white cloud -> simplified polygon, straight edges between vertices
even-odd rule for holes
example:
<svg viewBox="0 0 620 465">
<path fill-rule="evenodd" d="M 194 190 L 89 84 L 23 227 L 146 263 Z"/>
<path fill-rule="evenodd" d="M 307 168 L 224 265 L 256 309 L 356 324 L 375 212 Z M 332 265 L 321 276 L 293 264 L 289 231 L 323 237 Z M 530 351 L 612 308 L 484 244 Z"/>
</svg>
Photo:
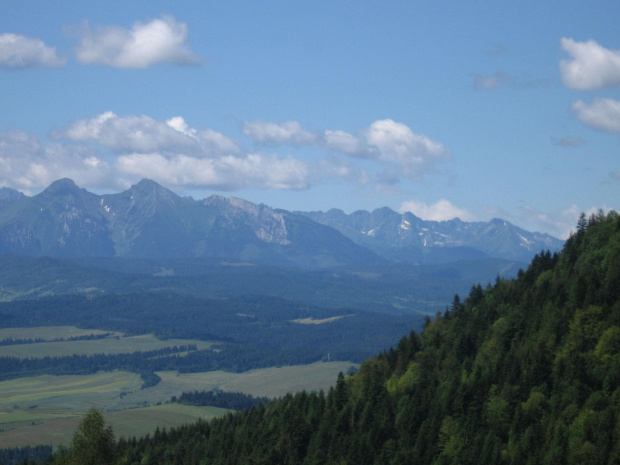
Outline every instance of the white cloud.
<svg viewBox="0 0 620 465">
<path fill-rule="evenodd" d="M 116 163 L 117 170 L 123 174 L 134 175 L 139 178 L 146 177 L 170 185 L 189 187 L 205 187 L 231 190 L 250 187 L 264 189 L 305 189 L 309 187 L 307 179 L 309 170 L 305 163 L 291 157 L 281 158 L 264 156 L 259 154 L 249 154 L 246 158 L 227 156 L 217 159 L 199 159 L 181 155 L 171 158 L 164 157 L 159 154 L 133 154 L 119 157 Z"/>
<path fill-rule="evenodd" d="M 306 130 L 296 121 L 288 121 L 284 123 L 274 123 L 261 121 L 245 122 L 242 126 L 243 132 L 259 144 L 306 145 L 336 151 L 349 156 L 371 160 L 385 166 L 387 171 L 383 174 L 396 183 L 401 175 L 413 180 L 432 168 L 436 162 L 450 158 L 450 151 L 442 144 L 434 141 L 423 135 L 414 133 L 408 126 L 389 119 L 375 121 L 356 136 L 341 130 L 325 130 L 322 136 Z"/>
<path fill-rule="evenodd" d="M 164 123 L 147 116 L 127 116 L 119 117 L 111 112 L 106 112 L 95 117 L 74 121 L 61 130 L 52 132 L 52 137 L 56 139 L 70 139 L 76 141 L 95 141 L 116 152 L 129 152 L 173 154 L 184 153 L 200 157 L 210 157 L 225 154 L 229 155 L 242 153 L 239 145 L 234 141 L 221 134 L 211 130 L 200 131 L 190 128 L 182 117 L 173 117 Z"/>
<path fill-rule="evenodd" d="M 328 157 L 327 159 L 319 160 L 314 173 L 319 180 L 324 180 L 328 178 L 343 178 L 363 183 L 364 179 L 367 174 L 352 164 L 347 160 L 335 157 Z"/>
<path fill-rule="evenodd" d="M 87 24 L 77 30 L 79 42 L 76 48 L 76 55 L 79 62 L 86 64 L 96 64 L 122 68 L 144 68 L 161 63 L 169 63 L 179 65 L 195 65 L 201 63 L 201 58 L 189 49 L 187 24 L 177 21 L 171 16 L 166 15 L 146 23 L 136 22 L 130 30 L 115 26 L 101 27 L 93 31 Z"/>
<path fill-rule="evenodd" d="M 213 130 L 199 130 L 191 128 L 180 115 L 161 122 L 147 116 L 131 116 L 119 117 L 110 111 L 96 116 L 74 122 L 50 135 L 58 141 L 42 143 L 35 137 L 22 132 L 0 133 L 0 184 L 27 190 L 45 187 L 55 180 L 64 177 L 71 178 L 84 187 L 125 187 L 145 177 L 171 186 L 231 190 L 243 188 L 276 189 L 307 189 L 310 185 L 310 179 L 322 175 L 315 168 L 294 157 L 244 152 L 237 142 Z"/>
<path fill-rule="evenodd" d="M 114 180 L 109 178 L 110 170 L 108 164 L 89 148 L 79 145 L 66 146 L 58 144 L 43 144 L 34 136 L 18 131 L 0 132 L 0 185 L 6 185 L 22 190 L 29 191 L 47 187 L 51 182 L 63 177 L 69 177 L 75 180 L 78 184 L 92 186 L 115 185 Z"/>
<path fill-rule="evenodd" d="M 348 155 L 359 155 L 365 153 L 367 149 L 359 138 L 341 130 L 326 130 L 323 137 L 325 145 L 328 149 L 332 149 Z"/>
<path fill-rule="evenodd" d="M 467 211 L 457 207 L 447 200 L 442 199 L 431 205 L 421 202 L 413 201 L 406 201 L 400 205 L 399 212 L 403 213 L 408 211 L 425 220 L 436 221 L 444 221 L 456 218 L 458 218 L 464 221 L 473 221 L 474 219 L 473 215 Z"/>
<path fill-rule="evenodd" d="M 196 138 L 197 131 L 189 127 L 183 118 L 179 116 L 173 117 L 166 121 L 166 124 L 170 127 L 181 133 L 193 138 Z"/>
<path fill-rule="evenodd" d="M 603 98 L 596 98 L 593 104 L 588 104 L 582 101 L 577 101 L 572 105 L 572 109 L 581 122 L 593 128 L 604 131 L 620 133 L 620 101 Z"/>
<path fill-rule="evenodd" d="M 606 49 L 593 40 L 589 40 L 585 42 L 577 42 L 569 38 L 561 38 L 561 47 L 573 57 L 569 60 L 563 59 L 559 64 L 564 84 L 571 88 L 581 90 L 598 90 L 614 86 L 620 86 L 620 51 Z"/>
<path fill-rule="evenodd" d="M 62 67 L 67 60 L 58 56 L 54 47 L 47 46 L 44 42 L 39 39 L 26 37 L 21 35 L 9 33 L 0 34 L 0 66 L 10 68 L 45 67 Z"/>
<path fill-rule="evenodd" d="M 65 177 L 73 178 L 79 186 L 104 188 L 119 187 L 124 188 L 145 177 L 173 186 L 207 188 L 229 190 L 244 188 L 275 189 L 305 189 L 309 187 L 312 170 L 305 162 L 289 156 L 282 157 L 259 154 L 222 154 L 209 158 L 193 156 L 185 154 L 135 153 L 118 155 L 98 153 L 95 147 L 77 143 L 42 143 L 34 136 L 21 132 L 0 132 L 0 185 L 9 186 L 24 191 L 35 191 L 46 187 L 55 180 Z M 200 131 L 196 137 L 203 137 Z"/>
<path fill-rule="evenodd" d="M 387 119 L 374 122 L 370 127 L 363 131 L 363 137 L 369 149 L 370 157 L 377 161 L 398 167 L 406 177 L 412 179 L 419 176 L 429 169 L 438 161 L 450 158 L 450 152 L 443 144 L 433 141 L 426 136 L 414 133 L 410 128 L 403 124 Z"/>
<path fill-rule="evenodd" d="M 403 176 L 413 179 L 432 169 L 433 164 L 451 155 L 443 145 L 411 131 L 406 125 L 389 120 L 377 121 L 355 135 L 340 131 L 327 130 L 321 135 L 304 130 L 297 121 L 280 124 L 258 122 L 247 123 L 241 128 L 257 140 L 288 145 L 305 144 L 325 153 L 308 161 L 286 154 L 249 153 L 236 141 L 216 131 L 193 128 L 179 115 L 160 122 L 146 115 L 119 116 L 109 111 L 90 118 L 79 119 L 49 134 L 53 142 L 41 143 L 34 137 L 21 133 L 23 148 L 18 147 L 16 135 L 9 144 L 4 144 L 0 166 L 5 184 L 21 187 L 44 186 L 61 177 L 71 177 L 86 187 L 125 186 L 142 178 L 147 177 L 171 186 L 231 190 L 243 188 L 282 189 L 305 189 L 313 184 L 336 178 L 362 185 L 373 185 L 378 193 L 382 189 L 392 192 Z M 351 157 L 365 160 L 357 163 Z"/>
<path fill-rule="evenodd" d="M 288 121 L 281 123 L 275 123 L 256 120 L 249 122 L 243 122 L 242 127 L 243 133 L 250 137 L 256 144 L 276 144 L 299 145 L 313 145 L 317 140 L 317 135 L 302 128 L 298 122 L 294 121 Z"/>
</svg>

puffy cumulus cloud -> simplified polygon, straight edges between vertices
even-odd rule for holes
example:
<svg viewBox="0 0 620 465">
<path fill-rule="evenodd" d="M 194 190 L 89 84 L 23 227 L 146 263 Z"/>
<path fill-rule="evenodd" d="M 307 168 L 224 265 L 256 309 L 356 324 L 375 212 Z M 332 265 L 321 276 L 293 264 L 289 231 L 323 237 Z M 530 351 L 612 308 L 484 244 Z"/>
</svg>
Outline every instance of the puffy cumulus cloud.
<svg viewBox="0 0 620 465">
<path fill-rule="evenodd" d="M 597 98 L 592 104 L 588 104 L 582 101 L 575 102 L 572 106 L 572 110 L 580 121 L 590 127 L 603 131 L 620 133 L 620 101 L 604 98 Z"/>
<path fill-rule="evenodd" d="M 363 137 L 368 149 L 369 157 L 379 162 L 397 166 L 405 176 L 411 179 L 419 176 L 429 169 L 438 161 L 450 158 L 450 151 L 442 144 L 434 141 L 423 135 L 414 133 L 408 126 L 388 119 L 374 122 L 371 126 L 363 131 Z"/>
<path fill-rule="evenodd" d="M 110 153 L 100 154 L 95 146 L 71 142 L 65 143 L 51 142 L 43 143 L 34 136 L 21 132 L 13 131 L 0 134 L 0 185 L 12 187 L 24 191 L 35 191 L 47 186 L 56 179 L 67 177 L 75 180 L 80 186 L 108 188 L 119 187 L 124 188 L 142 178 L 149 178 L 172 186 L 206 188 L 229 190 L 251 187 L 265 189 L 305 189 L 309 187 L 313 169 L 304 162 L 291 156 L 282 157 L 259 154 L 222 154 L 208 158 L 179 153 L 165 155 L 160 152 L 119 154 Z M 203 137 L 200 131 L 196 131 L 196 137 Z"/>
<path fill-rule="evenodd" d="M 49 67 L 61 67 L 66 63 L 66 59 L 58 56 L 54 47 L 47 46 L 41 39 L 31 38 L 21 35 L 9 33 L 0 34 L 0 66 L 8 68 Z"/>
<path fill-rule="evenodd" d="M 76 141 L 94 141 L 116 152 L 129 152 L 173 154 L 184 153 L 200 157 L 206 157 L 219 156 L 223 154 L 232 155 L 242 153 L 239 145 L 231 139 L 217 132 L 210 130 L 199 131 L 189 127 L 182 117 L 174 117 L 165 122 L 161 122 L 145 115 L 139 116 L 134 115 L 119 117 L 110 111 L 90 118 L 74 121 L 61 130 L 52 132 L 51 136 L 55 139 L 70 139 Z"/>
<path fill-rule="evenodd" d="M 473 215 L 467 211 L 457 207 L 447 200 L 442 199 L 437 202 L 430 205 L 423 202 L 411 201 L 407 201 L 401 204 L 399 211 L 403 213 L 408 211 L 425 220 L 438 221 L 444 221 L 456 218 L 466 221 L 471 221 L 475 220 Z"/>
<path fill-rule="evenodd" d="M 571 88 L 581 90 L 598 90 L 613 86 L 620 86 L 620 51 L 606 49 L 593 40 L 589 40 L 585 42 L 577 42 L 569 38 L 561 38 L 561 47 L 572 56 L 572 59 L 562 59 L 559 64 L 564 84 Z"/>
<path fill-rule="evenodd" d="M 294 121 L 288 121 L 281 123 L 276 123 L 257 120 L 249 122 L 243 122 L 242 127 L 243 133 L 251 138 L 256 144 L 273 144 L 277 145 L 281 144 L 294 145 L 312 145 L 316 143 L 317 139 L 317 135 L 302 128 L 298 122 Z"/>
<path fill-rule="evenodd" d="M 110 163 L 110 169 L 122 185 L 146 177 L 172 186 L 231 190 L 250 187 L 268 189 L 308 189 L 312 169 L 301 160 L 288 156 L 282 157 L 244 152 L 237 142 L 213 130 L 199 130 L 190 127 L 182 117 L 176 116 L 162 122 L 147 116 L 118 116 L 110 111 L 93 117 L 75 121 L 60 130 L 52 132 L 51 136 L 56 140 L 85 141 L 97 142 L 103 150 L 108 148 L 114 161 Z"/>
<path fill-rule="evenodd" d="M 170 185 L 189 187 L 205 187 L 229 190 L 251 187 L 265 189 L 305 189 L 309 187 L 308 181 L 309 169 L 305 163 L 292 157 L 281 158 L 256 154 L 249 154 L 245 157 L 224 156 L 218 159 L 199 159 L 181 155 L 171 158 L 167 158 L 156 154 L 133 154 L 119 157 L 116 161 L 116 167 L 120 174 L 134 175 L 139 178 L 146 177 Z"/>
<path fill-rule="evenodd" d="M 451 153 L 443 144 L 434 141 L 423 135 L 415 133 L 406 125 L 389 119 L 376 121 L 356 135 L 340 130 L 327 130 L 321 135 L 305 130 L 298 122 L 273 123 L 261 121 L 247 122 L 242 125 L 243 132 L 253 139 L 254 143 L 277 145 L 306 145 L 331 150 L 349 156 L 371 160 L 385 166 L 387 173 L 395 173 L 389 177 L 396 183 L 402 174 L 410 179 L 415 179 L 433 167 L 436 162 L 450 158 Z"/>
<path fill-rule="evenodd" d="M 329 149 L 335 150 L 350 155 L 362 155 L 367 152 L 367 149 L 363 142 L 358 137 L 341 130 L 326 130 L 323 137 L 324 139 L 325 146 Z"/>
<path fill-rule="evenodd" d="M 0 184 L 27 191 L 40 189 L 45 187 L 55 180 L 64 177 L 70 177 L 81 185 L 96 186 L 104 186 L 112 179 L 108 178 L 111 173 L 109 165 L 91 149 L 82 145 L 43 144 L 34 136 L 20 131 L 0 132 Z"/>
<path fill-rule="evenodd" d="M 156 64 L 165 63 L 180 65 L 198 65 L 202 59 L 189 49 L 187 24 L 175 20 L 172 16 L 165 15 L 146 23 L 136 22 L 130 30 L 115 26 L 101 27 L 93 30 L 86 24 L 77 29 L 78 44 L 75 51 L 78 61 L 85 64 L 96 64 L 110 66 L 118 68 L 145 68 Z"/>
<path fill-rule="evenodd" d="M 249 153 L 236 141 L 216 131 L 193 129 L 180 115 L 161 122 L 145 115 L 119 116 L 111 112 L 106 112 L 95 116 L 78 120 L 50 133 L 51 141 L 39 142 L 36 138 L 20 133 L 3 146 L 3 155 L 0 166 L 7 179 L 21 179 L 19 187 L 43 186 L 60 177 L 72 177 L 86 187 L 122 187 L 145 177 L 179 188 L 207 188 L 229 190 L 244 188 L 281 189 L 305 189 L 316 183 L 338 178 L 361 185 L 372 185 L 379 191 L 393 192 L 403 176 L 414 179 L 428 171 L 438 161 L 449 157 L 450 153 L 443 145 L 413 131 L 405 125 L 391 120 L 378 120 L 355 135 L 339 130 L 329 130 L 321 134 L 308 132 L 295 122 L 281 124 L 258 122 L 243 124 L 242 130 L 261 143 L 310 146 L 318 150 L 318 155 L 310 160 L 279 152 L 273 154 Z M 20 136 L 22 147 L 18 147 Z"/>
</svg>

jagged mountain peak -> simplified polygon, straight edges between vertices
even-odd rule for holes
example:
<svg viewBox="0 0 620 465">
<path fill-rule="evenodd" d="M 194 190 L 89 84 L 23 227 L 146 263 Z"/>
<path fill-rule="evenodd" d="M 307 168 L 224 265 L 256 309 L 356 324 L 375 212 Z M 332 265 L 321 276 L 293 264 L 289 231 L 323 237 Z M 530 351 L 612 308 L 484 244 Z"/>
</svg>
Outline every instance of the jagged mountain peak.
<svg viewBox="0 0 620 465">
<path fill-rule="evenodd" d="M 62 178 L 52 183 L 43 191 L 38 195 L 54 195 L 70 193 L 75 193 L 79 192 L 84 189 L 79 188 L 72 179 L 66 178 Z"/>
<path fill-rule="evenodd" d="M 176 193 L 169 189 L 152 180 L 145 178 L 138 182 L 137 184 L 133 185 L 125 192 L 131 195 L 149 196 L 175 198 L 180 197 Z"/>
<path fill-rule="evenodd" d="M 265 205 L 256 204 L 246 200 L 240 198 L 234 197 L 229 197 L 228 201 L 231 205 L 236 207 L 241 208 L 247 211 L 250 210 L 257 210 L 265 208 Z"/>
<path fill-rule="evenodd" d="M 223 208 L 231 208 L 235 210 L 241 211 L 247 214 L 255 216 L 263 214 L 270 216 L 274 216 L 282 217 L 282 213 L 263 204 L 257 204 L 241 198 L 230 196 L 232 197 L 226 197 L 218 195 L 213 195 L 200 201 L 199 202 L 206 206 L 217 206 Z"/>
<path fill-rule="evenodd" d="M 208 204 L 227 203 L 228 199 L 226 197 L 219 195 L 214 194 L 200 201 L 204 204 Z"/>
<path fill-rule="evenodd" d="M 363 210 L 348 215 L 337 211 L 301 213 L 322 224 L 335 228 L 358 244 L 362 245 L 387 258 L 408 261 L 429 263 L 434 253 L 437 260 L 449 260 L 451 255 L 463 258 L 479 258 L 480 254 L 491 257 L 527 261 L 541 249 L 560 250 L 564 242 L 545 234 L 530 233 L 502 219 L 495 218 L 488 222 L 465 222 L 458 218 L 442 221 L 423 220 L 409 212 L 399 213 L 387 207 L 383 207 L 370 212 Z"/>
<path fill-rule="evenodd" d="M 155 181 L 147 178 L 144 178 L 137 183 L 131 186 L 130 190 L 139 190 L 144 191 L 155 190 L 166 189 Z"/>
<path fill-rule="evenodd" d="M 508 225 L 512 226 L 513 225 L 505 220 L 498 218 L 494 218 L 490 220 L 489 223 L 496 226 L 508 226 Z"/>
<path fill-rule="evenodd" d="M 389 216 L 400 215 L 399 213 L 395 211 L 388 207 L 381 207 L 372 211 L 372 215 L 379 216 Z"/>
<path fill-rule="evenodd" d="M 0 203 L 6 203 L 21 199 L 26 197 L 26 195 L 16 190 L 6 187 L 0 187 Z"/>
</svg>

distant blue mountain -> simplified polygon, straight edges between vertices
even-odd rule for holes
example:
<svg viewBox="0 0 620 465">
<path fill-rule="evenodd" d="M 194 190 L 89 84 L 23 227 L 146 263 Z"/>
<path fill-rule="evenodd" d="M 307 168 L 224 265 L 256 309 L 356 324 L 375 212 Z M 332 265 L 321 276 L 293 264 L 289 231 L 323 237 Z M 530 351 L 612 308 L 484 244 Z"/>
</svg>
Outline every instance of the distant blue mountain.
<svg viewBox="0 0 620 465">
<path fill-rule="evenodd" d="M 315 222 L 304 216 L 270 208 L 238 199 L 215 196 L 199 201 L 182 197 L 150 180 L 143 180 L 126 191 L 116 194 L 99 196 L 80 188 L 70 179 L 62 179 L 53 183 L 37 196 L 14 198 L 0 210 L 0 253 L 39 255 L 58 257 L 108 257 L 165 258 L 218 257 L 228 260 L 307 268 L 318 268 L 386 263 L 385 259 L 358 245 L 334 229 Z"/>
<path fill-rule="evenodd" d="M 343 266 L 373 266 L 396 261 L 429 264 L 488 258 L 498 258 L 526 261 L 542 249 L 555 251 L 561 248 L 563 242 L 545 234 L 530 233 L 502 220 L 494 220 L 488 223 L 467 223 L 457 219 L 444 222 L 424 221 L 409 213 L 401 214 L 385 208 L 370 212 L 361 211 L 348 215 L 339 210 L 325 212 L 295 213 L 255 204 L 242 199 L 214 196 L 198 201 L 180 196 L 153 181 L 143 180 L 122 193 L 100 196 L 79 188 L 71 179 L 60 179 L 37 195 L 29 197 L 10 189 L 0 189 L 0 254 L 36 255 L 57 257 L 218 258 L 223 260 L 315 269 Z"/>
<path fill-rule="evenodd" d="M 494 219 L 489 222 L 464 222 L 457 218 L 447 221 L 425 221 L 408 212 L 401 214 L 386 207 L 372 211 L 357 211 L 349 215 L 340 210 L 334 209 L 324 212 L 299 212 L 315 221 L 334 228 L 357 243 L 388 259 L 429 264 L 450 262 L 464 259 L 499 258 L 529 262 L 534 255 L 542 250 L 559 251 L 565 242 L 546 234 L 528 232 L 502 219 Z"/>
</svg>

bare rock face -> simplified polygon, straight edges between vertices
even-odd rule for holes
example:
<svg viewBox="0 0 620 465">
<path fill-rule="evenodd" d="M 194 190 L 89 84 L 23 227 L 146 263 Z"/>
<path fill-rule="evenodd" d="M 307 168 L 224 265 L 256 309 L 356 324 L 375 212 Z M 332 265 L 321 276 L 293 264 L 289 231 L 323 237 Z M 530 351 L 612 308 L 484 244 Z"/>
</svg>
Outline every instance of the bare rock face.
<svg viewBox="0 0 620 465">
<path fill-rule="evenodd" d="M 207 208 L 215 208 L 220 210 L 222 216 L 228 220 L 228 224 L 232 227 L 237 223 L 245 224 L 255 235 L 259 239 L 265 242 L 282 245 L 286 245 L 290 244 L 287 235 L 287 229 L 284 214 L 263 205 L 255 204 L 245 200 L 233 197 L 227 198 L 219 196 L 212 196 L 200 202 Z"/>
</svg>

